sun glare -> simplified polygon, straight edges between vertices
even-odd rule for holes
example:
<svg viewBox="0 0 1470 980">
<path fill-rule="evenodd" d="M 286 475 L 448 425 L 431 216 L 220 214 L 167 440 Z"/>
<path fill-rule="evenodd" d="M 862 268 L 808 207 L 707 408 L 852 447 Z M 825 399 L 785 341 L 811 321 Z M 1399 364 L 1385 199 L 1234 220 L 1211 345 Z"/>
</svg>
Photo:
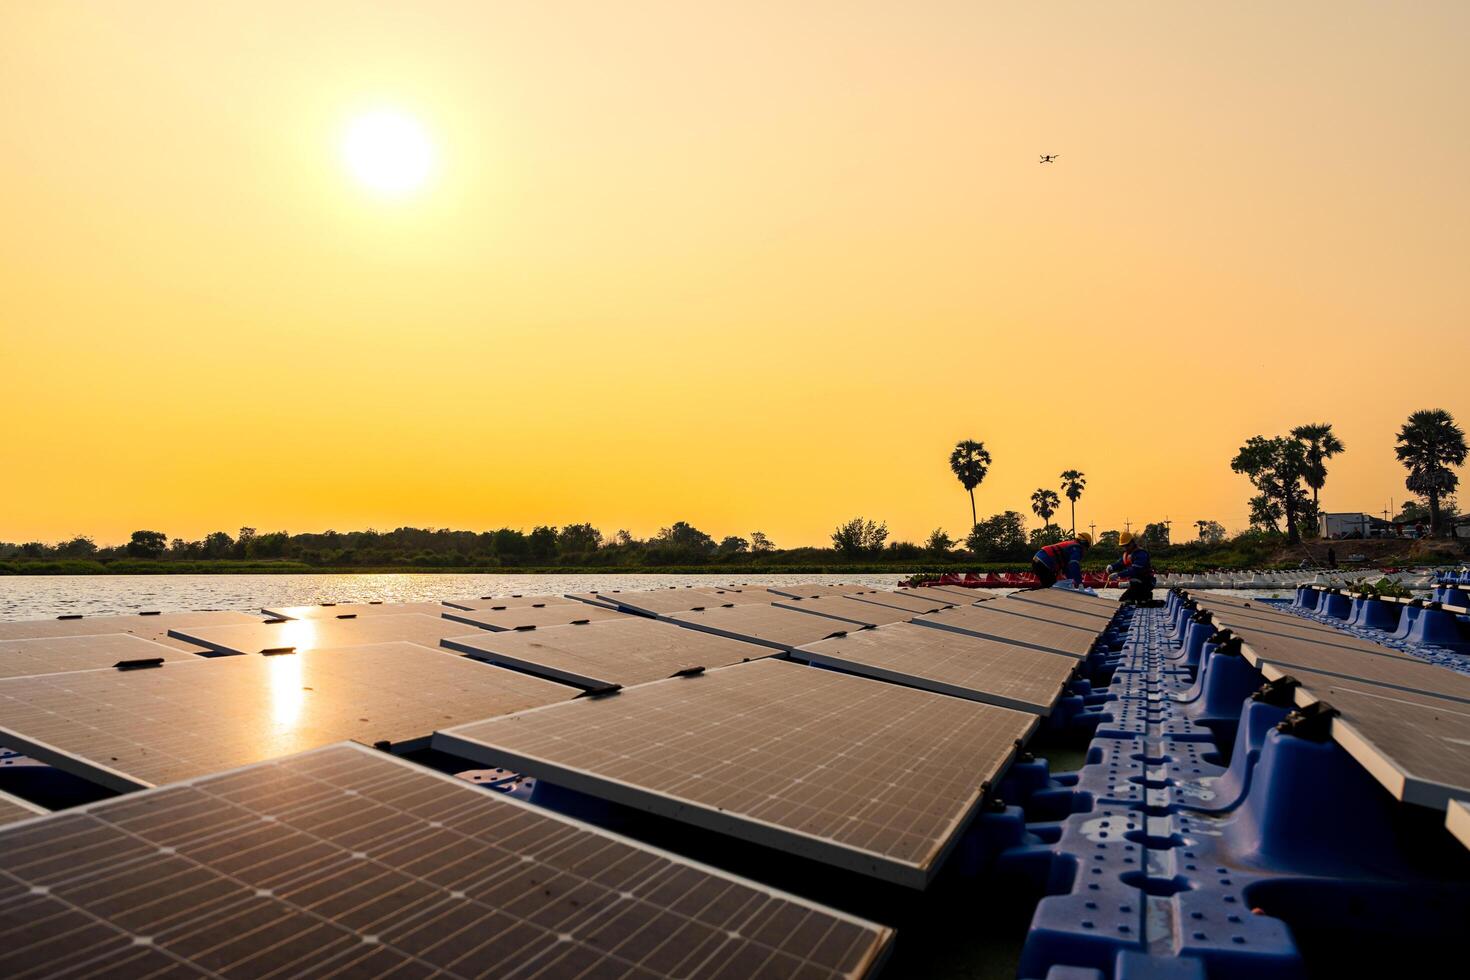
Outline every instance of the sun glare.
<svg viewBox="0 0 1470 980">
<path fill-rule="evenodd" d="M 406 194 L 420 188 L 432 174 L 435 162 L 434 148 L 423 126 L 413 117 L 394 110 L 378 110 L 355 117 L 347 126 L 342 148 L 344 160 L 349 170 L 362 186 L 380 194 L 394 196 Z"/>
</svg>

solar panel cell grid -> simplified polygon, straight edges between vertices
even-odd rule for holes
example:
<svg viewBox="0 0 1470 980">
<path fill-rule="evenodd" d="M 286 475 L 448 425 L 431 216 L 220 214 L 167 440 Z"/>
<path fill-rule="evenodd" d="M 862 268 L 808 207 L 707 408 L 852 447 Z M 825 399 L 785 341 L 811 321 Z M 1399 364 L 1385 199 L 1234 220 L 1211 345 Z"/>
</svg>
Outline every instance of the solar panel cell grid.
<svg viewBox="0 0 1470 980">
<path fill-rule="evenodd" d="M 998 775 L 1037 722 L 1033 715 L 773 660 L 762 660 L 683 678 L 642 685 L 607 698 L 583 700 L 437 733 L 434 746 L 489 765 L 500 765 L 634 806 L 911 886 L 922 887 L 980 800 L 982 784 Z"/>
<path fill-rule="evenodd" d="M 471 633 L 476 627 L 467 623 L 421 614 L 368 616 L 361 619 L 307 619 L 273 623 L 261 622 L 245 625 L 176 629 L 174 633 L 177 637 L 221 653 L 251 654 L 286 649 L 302 652 L 315 649 L 344 647 L 402 641 L 436 648 L 443 638 Z"/>
<path fill-rule="evenodd" d="M 679 671 L 697 667 L 710 669 L 777 654 L 774 649 L 641 617 L 629 617 L 624 620 L 585 626 L 558 626 L 527 632 L 481 632 L 476 635 L 445 640 L 443 645 L 457 652 L 552 679 L 589 688 L 615 685 L 629 686 L 669 677 Z"/>
<path fill-rule="evenodd" d="M 819 598 L 778 600 L 773 604 L 778 607 L 840 619 L 858 626 L 875 626 L 896 622 L 906 621 L 914 616 L 915 612 L 870 602 L 863 602 L 856 598 L 840 596 L 817 597 Z M 926 611 L 934 611 L 932 606 Z"/>
<path fill-rule="evenodd" d="M 1078 662 L 1072 657 L 910 624 L 895 624 L 811 644 L 795 651 L 795 658 L 956 696 L 1048 715 L 1063 686 L 1075 671 Z"/>
<path fill-rule="evenodd" d="M 198 656 L 127 633 L 90 636 L 45 637 L 0 641 L 0 678 L 112 667 L 119 662 L 151 659 L 196 661 Z"/>
<path fill-rule="evenodd" d="M 765 645 L 781 651 L 821 639 L 839 632 L 862 628 L 856 624 L 814 613 L 761 604 L 671 614 L 664 618 L 671 623 Z"/>
<path fill-rule="evenodd" d="M 447 610 L 443 614 L 447 621 L 475 628 L 494 630 L 528 629 L 584 623 L 596 623 L 622 619 L 631 614 L 586 603 L 549 605 L 541 608 L 527 607 L 517 609 L 466 611 Z M 457 633 L 444 635 L 464 635 L 470 631 L 462 628 Z"/>
<path fill-rule="evenodd" d="M 329 619 L 414 614 L 437 616 L 444 610 L 444 604 L 436 602 L 411 602 L 395 603 L 383 602 L 379 603 L 345 603 L 274 607 L 261 609 L 263 613 L 271 617 L 294 619 Z"/>
<path fill-rule="evenodd" d="M 932 614 L 917 616 L 912 620 L 915 624 L 990 638 L 1080 658 L 1086 656 L 1100 630 L 1043 621 L 1036 618 L 999 612 L 992 609 L 1000 603 L 994 602 L 968 607 L 957 607 Z"/>
<path fill-rule="evenodd" d="M 886 591 L 881 590 L 853 597 L 855 601 L 866 602 L 905 610 L 911 613 L 929 612 L 959 604 L 959 600 L 952 598 L 937 598 L 914 595 L 898 591 Z"/>
<path fill-rule="evenodd" d="M 443 606 L 453 609 L 468 610 L 499 610 L 516 608 L 539 607 L 554 605 L 574 604 L 577 600 L 566 596 L 556 595 L 515 595 L 497 597 L 461 598 L 443 601 Z"/>
<path fill-rule="evenodd" d="M 27 801 L 0 791 L 0 826 L 46 813 L 49 812 Z"/>
<path fill-rule="evenodd" d="M 564 820 L 360 748 L 340 746 L 103 804 L 0 831 L 0 907 L 9 921 L 26 923 L 0 951 L 0 970 L 13 977 L 30 970 L 100 975 L 182 972 L 218 975 L 423 975 L 559 977 L 591 970 L 606 976 L 708 975 L 735 961 L 763 976 L 862 976 L 876 965 L 891 938 L 890 931 Z"/>
<path fill-rule="evenodd" d="M 411 644 L 391 643 L 272 657 L 223 657 L 133 671 L 98 670 L 0 680 L 0 742 L 73 773 L 122 791 L 184 779 L 347 739 L 398 744 L 427 739 L 435 728 L 568 699 L 578 690 Z"/>
<path fill-rule="evenodd" d="M 115 616 L 91 616 L 66 619 L 22 621 L 0 623 L 0 639 L 15 639 L 128 633 L 187 652 L 200 652 L 206 648 L 169 636 L 171 629 L 258 623 L 262 616 L 230 611 L 206 611 Z"/>
</svg>

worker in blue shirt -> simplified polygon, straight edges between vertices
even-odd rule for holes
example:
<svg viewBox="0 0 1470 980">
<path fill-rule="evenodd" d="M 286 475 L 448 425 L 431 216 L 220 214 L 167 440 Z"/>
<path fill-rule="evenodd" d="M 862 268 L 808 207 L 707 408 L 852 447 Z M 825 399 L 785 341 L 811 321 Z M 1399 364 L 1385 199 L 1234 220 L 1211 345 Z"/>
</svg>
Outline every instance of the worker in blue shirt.
<svg viewBox="0 0 1470 980">
<path fill-rule="evenodd" d="M 1033 556 L 1032 571 L 1036 576 L 1041 588 L 1049 588 L 1063 578 L 1069 578 L 1079 590 L 1082 586 L 1081 561 L 1092 543 L 1091 535 L 1083 531 L 1073 539 L 1065 540 L 1042 548 Z"/>
<path fill-rule="evenodd" d="M 1119 560 L 1107 566 L 1107 575 L 1109 583 L 1114 576 L 1130 581 L 1120 602 L 1145 602 L 1151 600 L 1155 577 L 1148 551 L 1140 546 L 1137 536 L 1125 530 L 1118 538 L 1124 552 Z"/>
</svg>

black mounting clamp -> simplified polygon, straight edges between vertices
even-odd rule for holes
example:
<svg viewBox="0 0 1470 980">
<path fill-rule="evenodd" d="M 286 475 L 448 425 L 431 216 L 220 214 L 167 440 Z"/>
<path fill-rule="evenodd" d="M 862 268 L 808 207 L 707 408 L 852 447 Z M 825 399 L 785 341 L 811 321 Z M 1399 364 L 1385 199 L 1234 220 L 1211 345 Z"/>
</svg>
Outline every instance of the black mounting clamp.
<svg viewBox="0 0 1470 980">
<path fill-rule="evenodd" d="M 1295 705 L 1295 690 L 1300 686 L 1300 682 L 1291 675 L 1284 675 L 1274 680 L 1268 681 L 1251 696 L 1251 701 L 1278 707 L 1291 708 Z"/>
<path fill-rule="evenodd" d="M 1330 736 L 1331 719 L 1339 715 L 1339 711 L 1326 702 L 1318 701 L 1292 711 L 1276 727 L 1277 732 L 1298 737 L 1315 742 L 1325 741 Z"/>
</svg>

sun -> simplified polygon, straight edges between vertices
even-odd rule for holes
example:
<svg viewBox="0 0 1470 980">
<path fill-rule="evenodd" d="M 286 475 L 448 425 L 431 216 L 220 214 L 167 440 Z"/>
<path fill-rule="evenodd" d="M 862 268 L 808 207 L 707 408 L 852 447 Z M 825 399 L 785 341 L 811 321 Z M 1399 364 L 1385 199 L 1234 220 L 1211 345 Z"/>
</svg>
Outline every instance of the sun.
<svg viewBox="0 0 1470 980">
<path fill-rule="evenodd" d="M 417 190 L 425 184 L 435 169 L 435 149 L 424 126 L 413 116 L 392 109 L 379 109 L 352 118 L 346 127 L 342 145 L 343 159 L 349 171 L 363 187 L 386 196 L 401 196 Z"/>
</svg>

